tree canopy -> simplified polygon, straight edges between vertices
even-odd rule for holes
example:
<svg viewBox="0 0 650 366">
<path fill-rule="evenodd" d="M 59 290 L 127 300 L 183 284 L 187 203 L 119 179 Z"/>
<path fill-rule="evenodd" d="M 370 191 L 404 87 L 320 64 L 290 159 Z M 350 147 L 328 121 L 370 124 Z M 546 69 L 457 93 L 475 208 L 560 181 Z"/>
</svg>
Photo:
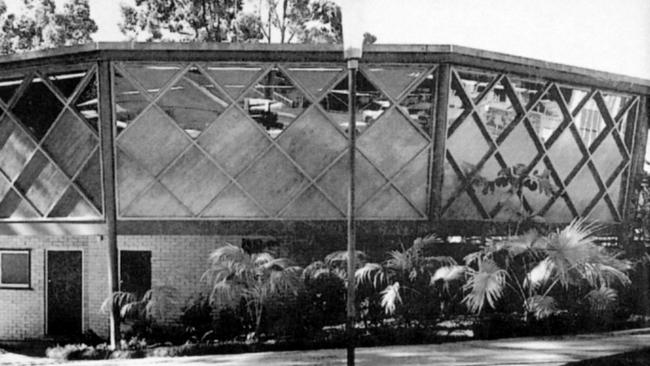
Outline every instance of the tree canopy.
<svg viewBox="0 0 650 366">
<path fill-rule="evenodd" d="M 122 19 L 120 30 L 131 39 L 143 41 L 201 41 L 224 42 L 329 43 L 340 43 L 342 39 L 341 14 L 340 7 L 331 0 L 136 0 L 135 6 L 122 5 Z M 373 43 L 377 38 L 369 33 L 365 38 L 367 43 Z"/>
<path fill-rule="evenodd" d="M 90 11 L 88 0 L 68 0 L 64 3 L 62 11 L 57 11 L 55 0 L 23 0 L 24 11 L 19 15 L 7 12 L 7 7 L 3 0 L 0 0 L 0 54 L 8 54 L 31 50 L 86 43 L 91 41 L 91 35 L 97 31 L 97 25 L 90 16 Z"/>
</svg>

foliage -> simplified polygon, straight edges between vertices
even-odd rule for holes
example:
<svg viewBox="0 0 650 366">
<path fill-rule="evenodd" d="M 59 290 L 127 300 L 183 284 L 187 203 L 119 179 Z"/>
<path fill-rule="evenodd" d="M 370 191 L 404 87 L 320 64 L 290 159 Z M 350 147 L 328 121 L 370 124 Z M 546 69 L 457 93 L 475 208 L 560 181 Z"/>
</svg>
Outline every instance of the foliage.
<svg viewBox="0 0 650 366">
<path fill-rule="evenodd" d="M 97 26 L 90 16 L 90 9 L 87 0 L 67 0 L 63 6 L 63 11 L 57 12 L 55 0 L 23 0 L 24 10 L 20 16 L 7 13 L 3 2 L 0 8 L 0 25 L 2 29 L 0 33 L 0 54 L 8 54 L 25 51 L 86 43 L 92 41 L 91 35 L 97 31 Z"/>
<path fill-rule="evenodd" d="M 60 361 L 81 360 L 95 360 L 106 359 L 110 355 L 111 351 L 106 344 L 95 346 L 91 346 L 84 344 L 66 344 L 68 345 L 51 347 L 46 350 L 46 357 Z"/>
<path fill-rule="evenodd" d="M 576 303 L 575 294 L 588 292 L 585 297 L 591 305 L 591 311 L 600 311 L 611 308 L 617 298 L 616 285 L 626 286 L 631 283 L 627 273 L 631 268 L 631 262 L 620 258 L 620 253 L 613 253 L 597 245 L 594 241 L 594 235 L 599 227 L 578 218 L 563 229 L 546 235 L 540 235 L 533 231 L 521 236 L 511 237 L 502 241 L 490 242 L 481 250 L 466 257 L 468 280 L 464 287 L 467 292 L 464 301 L 472 312 L 480 313 L 488 307 L 494 309 L 507 292 L 519 299 L 520 308 L 525 318 L 531 313 L 536 319 L 542 319 L 558 313 L 563 305 L 561 299 Z"/>
<path fill-rule="evenodd" d="M 210 267 L 203 275 L 203 280 L 210 284 L 212 290 L 210 296 L 211 305 L 216 309 L 236 308 L 243 303 L 253 323 L 248 325 L 253 337 L 259 339 L 262 319 L 268 303 L 276 296 L 296 296 L 300 286 L 301 268 L 290 265 L 288 260 L 283 258 L 274 258 L 270 253 L 259 253 L 249 254 L 241 248 L 231 244 L 227 244 L 212 252 L 209 259 Z"/>
<path fill-rule="evenodd" d="M 421 324 L 435 321 L 445 307 L 445 300 L 452 300 L 454 291 L 450 291 L 450 283 L 462 279 L 464 269 L 458 266 L 453 258 L 445 256 L 425 256 L 424 248 L 440 241 L 434 236 L 416 239 L 411 247 L 389 252 L 389 258 L 381 264 L 373 263 L 366 263 L 356 271 L 355 275 L 357 282 L 371 285 L 375 289 L 383 289 L 380 293 L 381 297 L 380 304 L 387 315 L 395 316 L 402 322 L 407 324 L 416 319 Z"/>
<path fill-rule="evenodd" d="M 341 14 L 340 7 L 331 0 L 150 0 L 136 0 L 135 6 L 121 5 L 122 19 L 120 26 L 122 33 L 133 39 L 148 41 L 229 42 L 330 43 L 342 43 Z M 367 33 L 366 44 L 376 42 L 376 36 Z"/>
<path fill-rule="evenodd" d="M 540 171 L 537 170 L 531 171 L 523 164 L 518 164 L 499 170 L 495 179 L 490 180 L 476 173 L 476 167 L 466 163 L 465 170 L 468 175 L 474 174 L 471 180 L 472 184 L 480 188 L 483 195 L 492 194 L 501 194 L 500 200 L 500 204 L 504 205 L 503 210 L 507 211 L 518 221 L 533 220 L 542 221 L 542 218 L 537 216 L 537 213 L 527 204 L 524 194 L 524 188 L 530 191 L 549 196 L 553 195 L 556 190 L 550 179 L 550 171 L 546 170 Z"/>
</svg>

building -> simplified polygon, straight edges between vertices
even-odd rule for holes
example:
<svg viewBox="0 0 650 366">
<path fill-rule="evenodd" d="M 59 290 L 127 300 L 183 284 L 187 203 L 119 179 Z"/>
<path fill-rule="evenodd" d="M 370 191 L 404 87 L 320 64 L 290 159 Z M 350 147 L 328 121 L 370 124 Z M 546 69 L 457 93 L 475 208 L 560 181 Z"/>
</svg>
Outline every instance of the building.
<svg viewBox="0 0 650 366">
<path fill-rule="evenodd" d="M 151 286 L 174 285 L 183 290 L 181 299 L 195 292 L 209 252 L 226 241 L 251 246 L 276 245 L 281 253 L 307 261 L 344 246 L 347 191 L 347 75 L 340 47 L 319 45 L 163 44 L 102 43 L 3 57 L 0 64 L 0 339 L 23 339 L 79 333 L 91 329 L 100 334 L 108 333 L 108 318 L 98 310 L 109 293 L 107 247 L 117 237 L 120 288 L 141 293 Z M 650 81 L 455 46 L 399 46 L 377 45 L 368 47 L 362 59 L 358 85 L 358 149 L 357 204 L 359 248 L 380 253 L 391 240 L 405 240 L 429 233 L 475 235 L 507 231 L 521 213 L 534 213 L 551 223 L 565 223 L 580 215 L 604 222 L 614 234 L 631 219 L 633 188 L 642 169 L 647 131 Z M 512 194 L 499 180 L 499 173 L 514 168 L 528 179 L 521 195 Z"/>
</svg>

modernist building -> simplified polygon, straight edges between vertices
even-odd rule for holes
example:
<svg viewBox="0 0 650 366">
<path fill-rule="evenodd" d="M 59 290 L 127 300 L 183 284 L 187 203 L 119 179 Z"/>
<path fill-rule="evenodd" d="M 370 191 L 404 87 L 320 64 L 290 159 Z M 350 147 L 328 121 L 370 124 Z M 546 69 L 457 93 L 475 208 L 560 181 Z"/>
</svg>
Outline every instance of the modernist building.
<svg viewBox="0 0 650 366">
<path fill-rule="evenodd" d="M 226 241 L 253 246 L 255 238 L 275 238 L 284 254 L 312 260 L 334 249 L 344 249 L 347 190 L 348 102 L 346 69 L 339 46 L 275 45 L 97 44 L 3 57 L 0 62 L 0 339 L 38 338 L 92 329 L 101 335 L 107 333 L 108 319 L 98 309 L 108 294 L 106 246 L 117 237 L 121 289 L 142 292 L 153 285 L 172 285 L 182 290 L 181 299 L 197 291 L 209 251 Z M 636 175 L 642 170 L 647 130 L 650 81 L 455 46 L 373 46 L 365 49 L 358 79 L 357 204 L 359 246 L 365 251 L 384 250 L 386 241 L 431 233 L 474 235 L 503 230 L 523 212 L 534 213 L 552 223 L 565 223 L 578 216 L 593 218 L 615 230 L 630 220 Z M 530 177 L 520 195 L 512 193 L 498 175 L 509 167 Z"/>
</svg>

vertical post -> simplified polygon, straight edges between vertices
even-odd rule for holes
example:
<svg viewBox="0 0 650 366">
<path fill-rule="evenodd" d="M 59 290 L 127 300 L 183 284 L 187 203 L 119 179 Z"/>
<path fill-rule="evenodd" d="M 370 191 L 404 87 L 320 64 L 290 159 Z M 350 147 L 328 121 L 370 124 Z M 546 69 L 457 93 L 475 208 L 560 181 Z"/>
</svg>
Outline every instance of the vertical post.
<svg viewBox="0 0 650 366">
<path fill-rule="evenodd" d="M 116 211 L 115 169 L 114 148 L 113 117 L 111 72 L 109 61 L 101 60 L 98 67 L 98 100 L 102 163 L 102 182 L 104 190 L 103 203 L 105 218 L 107 227 L 105 240 L 107 251 L 108 282 L 111 298 L 119 290 L 118 277 L 117 246 Z M 110 345 L 114 349 L 119 347 L 120 329 L 118 309 L 110 306 Z"/>
<path fill-rule="evenodd" d="M 347 268 L 347 272 L 348 284 L 347 288 L 346 325 L 346 331 L 348 340 L 347 351 L 347 362 L 348 366 L 353 366 L 355 363 L 355 332 L 354 330 L 356 318 L 355 309 L 355 289 L 356 249 L 355 205 L 355 163 L 356 135 L 356 74 L 358 67 L 358 59 L 350 59 L 347 61 L 348 73 L 348 104 L 350 116 L 348 129 L 349 139 L 349 180 L 347 222 L 347 251 L 348 255 Z"/>
<path fill-rule="evenodd" d="M 438 67 L 436 92 L 435 119 L 435 123 L 433 133 L 432 173 L 430 187 L 430 221 L 436 221 L 440 219 L 442 206 L 442 190 L 444 174 L 445 154 L 447 134 L 447 124 L 448 105 L 450 89 L 450 66 L 447 64 L 442 64 Z"/>
</svg>

